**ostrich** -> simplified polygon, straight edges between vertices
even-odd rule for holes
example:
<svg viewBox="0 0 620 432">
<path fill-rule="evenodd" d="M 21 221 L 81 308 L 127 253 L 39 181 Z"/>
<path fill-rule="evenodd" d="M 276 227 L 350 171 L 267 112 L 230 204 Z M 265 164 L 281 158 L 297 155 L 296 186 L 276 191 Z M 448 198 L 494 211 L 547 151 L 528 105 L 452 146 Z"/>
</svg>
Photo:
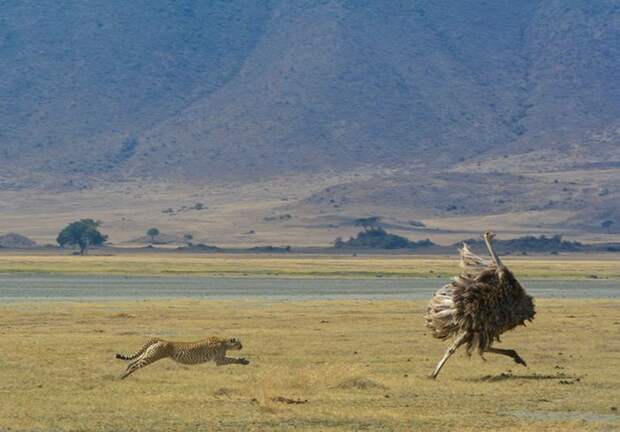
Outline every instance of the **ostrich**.
<svg viewBox="0 0 620 432">
<path fill-rule="evenodd" d="M 493 343 L 500 340 L 501 334 L 519 325 L 532 320 L 535 314 L 533 299 L 528 295 L 509 269 L 503 265 L 493 248 L 492 243 L 495 233 L 487 231 L 483 236 L 493 262 L 473 254 L 465 242 L 460 252 L 462 274 L 436 292 L 430 302 L 426 317 L 426 324 L 436 338 L 445 339 L 453 335 L 454 341 L 437 365 L 431 376 L 434 380 L 448 359 L 461 345 L 466 344 L 469 356 L 476 347 L 482 358 L 485 352 L 510 356 L 516 363 L 526 366 L 526 362 L 513 349 L 503 349 L 491 347 Z"/>
</svg>

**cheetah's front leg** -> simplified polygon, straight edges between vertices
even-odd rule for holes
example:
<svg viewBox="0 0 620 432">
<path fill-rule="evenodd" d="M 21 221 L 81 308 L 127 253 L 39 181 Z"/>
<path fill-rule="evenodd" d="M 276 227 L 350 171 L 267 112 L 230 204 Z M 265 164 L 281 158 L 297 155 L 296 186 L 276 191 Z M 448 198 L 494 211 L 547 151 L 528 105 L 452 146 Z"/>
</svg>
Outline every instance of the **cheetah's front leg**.
<svg viewBox="0 0 620 432">
<path fill-rule="evenodd" d="M 232 364 L 237 364 L 246 365 L 250 363 L 247 359 L 243 358 L 236 358 L 222 357 L 218 357 L 215 362 L 217 366 Z"/>
</svg>

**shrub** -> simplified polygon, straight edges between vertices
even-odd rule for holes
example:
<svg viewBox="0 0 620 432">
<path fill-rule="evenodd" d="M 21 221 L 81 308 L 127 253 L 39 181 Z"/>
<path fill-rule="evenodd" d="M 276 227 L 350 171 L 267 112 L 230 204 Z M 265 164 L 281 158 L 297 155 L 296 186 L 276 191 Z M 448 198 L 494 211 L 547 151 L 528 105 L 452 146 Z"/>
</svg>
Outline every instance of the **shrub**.
<svg viewBox="0 0 620 432">
<path fill-rule="evenodd" d="M 334 244 L 336 248 L 342 248 L 346 247 L 353 248 L 394 249 L 413 249 L 423 247 L 427 247 L 435 244 L 428 239 L 419 241 L 413 241 L 401 236 L 389 233 L 383 229 L 374 227 L 376 228 L 366 229 L 358 233 L 356 237 L 352 238 L 345 242 L 341 238 L 337 238 Z"/>
</svg>

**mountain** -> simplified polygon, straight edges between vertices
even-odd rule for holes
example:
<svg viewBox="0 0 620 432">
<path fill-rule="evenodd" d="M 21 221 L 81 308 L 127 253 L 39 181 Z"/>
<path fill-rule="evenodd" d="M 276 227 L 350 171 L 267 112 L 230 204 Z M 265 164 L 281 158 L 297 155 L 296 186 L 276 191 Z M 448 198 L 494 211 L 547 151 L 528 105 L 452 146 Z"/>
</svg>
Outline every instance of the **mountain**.
<svg viewBox="0 0 620 432">
<path fill-rule="evenodd" d="M 434 1 L 197 1 L 187 0 L 25 1 L 0 1 L 0 191 L 50 199 L 50 191 L 72 192 L 62 200 L 76 200 L 89 207 L 79 190 L 113 190 L 116 183 L 151 185 L 217 184 L 234 194 L 239 185 L 269 184 L 285 178 L 292 198 L 279 202 L 281 193 L 269 195 L 270 204 L 248 220 L 261 222 L 272 213 L 298 211 L 311 218 L 296 224 L 322 226 L 322 218 L 345 220 L 376 213 L 398 222 L 411 215 L 441 226 L 471 226 L 494 221 L 489 216 L 506 215 L 512 229 L 528 232 L 533 229 L 600 232 L 600 222 L 620 219 L 620 5 L 616 0 Z M 30 208 L 8 202 L 3 209 L 10 213 Z M 60 215 L 60 202 L 45 208 Z"/>
</svg>

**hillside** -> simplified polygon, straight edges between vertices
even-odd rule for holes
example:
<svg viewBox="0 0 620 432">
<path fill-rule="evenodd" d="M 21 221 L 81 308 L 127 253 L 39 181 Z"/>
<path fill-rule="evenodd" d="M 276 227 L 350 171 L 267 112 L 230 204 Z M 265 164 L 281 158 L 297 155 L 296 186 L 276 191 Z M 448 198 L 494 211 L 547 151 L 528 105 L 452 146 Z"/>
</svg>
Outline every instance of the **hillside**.
<svg viewBox="0 0 620 432">
<path fill-rule="evenodd" d="M 315 239 L 327 239 L 354 218 L 377 213 L 406 231 L 408 219 L 422 219 L 443 232 L 476 230 L 489 224 L 518 232 L 560 232 L 571 235 L 602 234 L 601 222 L 615 220 L 611 233 L 620 231 L 620 7 L 616 1 L 465 1 L 446 3 L 429 1 L 264 1 L 260 2 L 140 1 L 42 1 L 0 2 L 0 210 L 5 216 L 0 231 L 17 231 L 47 242 L 55 233 L 31 226 L 47 224 L 44 214 L 55 224 L 74 216 L 67 205 L 103 219 L 126 240 L 143 234 L 141 226 L 128 233 L 122 219 L 142 213 L 145 225 L 160 223 L 170 233 L 204 228 L 205 221 L 161 215 L 160 197 L 154 198 L 161 184 L 177 193 L 168 206 L 191 203 L 195 196 L 222 200 L 222 206 L 210 209 L 210 229 L 231 233 L 222 240 L 236 242 L 236 233 L 254 225 L 281 233 L 259 241 L 279 240 L 325 229 Z M 296 216 L 276 227 L 264 218 L 283 213 Z M 118 199 L 119 189 L 145 200 Z M 270 189 L 262 195 L 243 195 L 242 190 Z"/>
</svg>

